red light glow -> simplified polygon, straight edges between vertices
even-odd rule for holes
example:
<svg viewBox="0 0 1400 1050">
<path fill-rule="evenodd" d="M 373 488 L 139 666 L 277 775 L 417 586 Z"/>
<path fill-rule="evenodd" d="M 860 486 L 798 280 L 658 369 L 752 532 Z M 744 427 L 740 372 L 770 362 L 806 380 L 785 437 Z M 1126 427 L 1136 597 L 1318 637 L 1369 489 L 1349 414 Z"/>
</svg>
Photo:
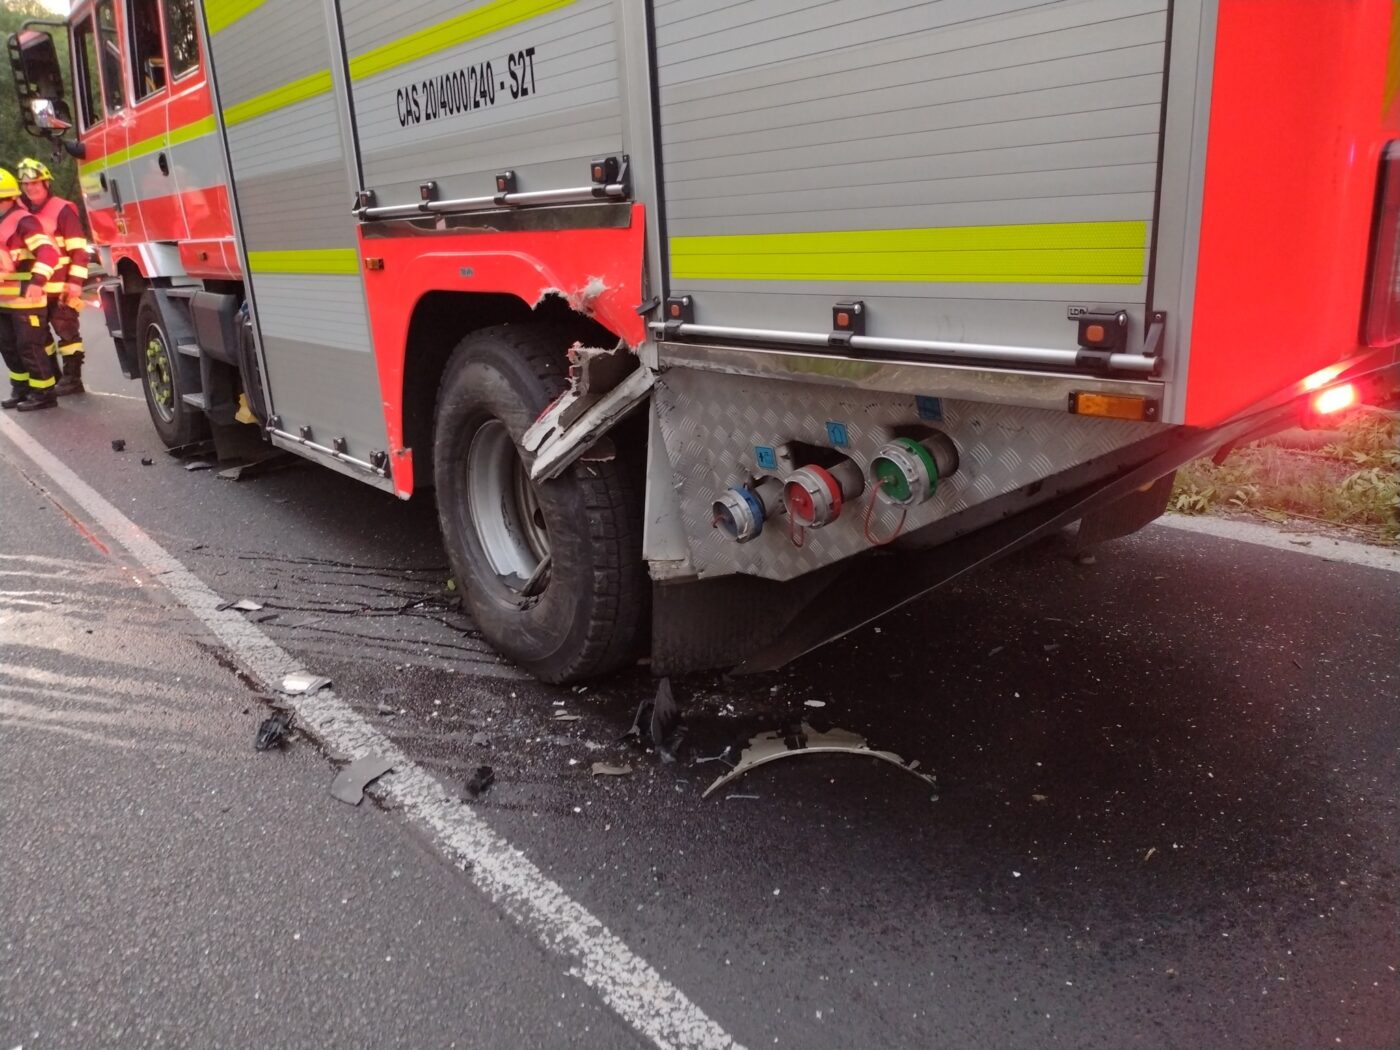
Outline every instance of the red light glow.
<svg viewBox="0 0 1400 1050">
<path fill-rule="evenodd" d="M 1329 388 L 1316 395 L 1313 400 L 1314 411 L 1320 415 L 1332 414 L 1354 406 L 1358 401 L 1357 390 L 1353 384 L 1348 383 Z"/>
</svg>

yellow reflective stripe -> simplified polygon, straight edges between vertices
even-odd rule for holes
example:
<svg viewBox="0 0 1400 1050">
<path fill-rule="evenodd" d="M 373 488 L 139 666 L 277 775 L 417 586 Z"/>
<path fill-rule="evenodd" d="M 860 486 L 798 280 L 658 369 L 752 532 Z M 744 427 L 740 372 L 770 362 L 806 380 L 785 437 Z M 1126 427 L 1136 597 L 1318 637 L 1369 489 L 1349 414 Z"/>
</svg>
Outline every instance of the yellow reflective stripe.
<svg viewBox="0 0 1400 1050">
<path fill-rule="evenodd" d="M 248 256 L 249 269 L 254 273 L 327 275 L 354 275 L 359 273 L 360 265 L 358 252 L 354 249 L 320 249 L 313 250 L 249 251 Z"/>
<path fill-rule="evenodd" d="M 70 266 L 69 271 L 69 276 L 80 281 L 88 277 L 89 271 L 86 266 Z"/>
<path fill-rule="evenodd" d="M 83 351 L 83 343 L 80 341 L 72 343 L 63 344 L 58 347 L 59 354 L 62 356 L 70 356 Z"/>
<path fill-rule="evenodd" d="M 672 237 L 670 243 L 672 277 L 682 280 L 884 282 L 1139 284 L 1145 278 L 1147 223 L 1140 221 L 1097 222 L 939 228 Z"/>
<path fill-rule="evenodd" d="M 20 372 L 8 371 L 9 378 L 14 382 L 19 383 L 27 383 L 29 376 L 29 372 L 18 373 Z"/>
<path fill-rule="evenodd" d="M 71 237 L 64 240 L 64 246 L 71 251 L 75 249 L 85 249 L 89 246 L 85 237 Z"/>
<path fill-rule="evenodd" d="M 53 241 L 45 234 L 41 233 L 24 238 L 24 246 L 32 252 L 45 245 L 55 246 Z"/>
<path fill-rule="evenodd" d="M 349 67 L 352 80 L 359 80 L 426 56 L 572 5 L 577 0 L 494 0 L 442 22 L 425 28 L 352 58 Z"/>
<path fill-rule="evenodd" d="M 205 9 L 210 33 L 218 33 L 263 5 L 266 0 L 205 0 Z"/>
<path fill-rule="evenodd" d="M 213 114 L 161 134 L 138 141 L 123 149 L 114 151 L 103 157 L 79 166 L 80 177 L 92 175 L 108 167 L 127 162 L 172 146 L 181 144 L 215 131 L 217 126 Z"/>
<path fill-rule="evenodd" d="M 46 279 L 52 275 L 54 271 L 53 268 L 42 263 L 36 262 L 31 269 L 32 276 L 38 277 Z"/>
<path fill-rule="evenodd" d="M 46 379 L 36 379 L 31 376 L 28 381 L 29 385 L 32 389 L 45 389 L 54 386 L 57 380 L 53 377 Z"/>
<path fill-rule="evenodd" d="M 228 107 L 223 110 L 226 126 L 233 126 L 304 101 L 330 92 L 332 84 L 330 70 L 323 70 Z"/>
<path fill-rule="evenodd" d="M 45 291 L 49 294 L 60 294 L 65 289 L 65 282 L 50 282 L 45 284 Z"/>
</svg>

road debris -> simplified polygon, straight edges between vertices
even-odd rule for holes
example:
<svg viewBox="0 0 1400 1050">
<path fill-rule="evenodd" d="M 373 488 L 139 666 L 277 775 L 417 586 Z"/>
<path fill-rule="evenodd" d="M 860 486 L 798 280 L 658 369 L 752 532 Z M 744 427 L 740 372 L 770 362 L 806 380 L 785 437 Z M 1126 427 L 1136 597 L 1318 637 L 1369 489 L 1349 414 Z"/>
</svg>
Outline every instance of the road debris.
<svg viewBox="0 0 1400 1050">
<path fill-rule="evenodd" d="M 282 747 L 290 734 L 295 716 L 291 710 L 279 710 L 261 722 L 255 736 L 254 747 L 256 751 L 265 751 Z"/>
<path fill-rule="evenodd" d="M 495 778 L 493 768 L 484 765 L 478 767 L 465 784 L 465 791 L 470 798 L 477 799 L 494 783 Z"/>
<path fill-rule="evenodd" d="M 232 603 L 231 608 L 239 611 L 252 612 L 261 611 L 264 607 L 262 604 L 250 599 L 244 598 Z"/>
<path fill-rule="evenodd" d="M 1030 797 L 1033 802 L 1040 803 L 1047 802 L 1048 796 L 1041 794 L 1033 794 Z"/>
<path fill-rule="evenodd" d="M 645 700 L 639 705 L 632 725 L 624 735 L 623 739 L 639 743 L 649 740 L 663 761 L 668 763 L 676 761 L 677 751 L 684 738 L 684 728 L 681 710 L 675 700 L 669 678 L 662 678 L 659 683 L 655 699 Z"/>
<path fill-rule="evenodd" d="M 212 469 L 214 463 L 207 460 L 200 460 L 196 459 L 185 463 L 184 469 L 188 471 L 200 471 Z"/>
<path fill-rule="evenodd" d="M 1143 859 L 1145 863 L 1150 860 L 1157 850 L 1155 846 L 1148 849 Z"/>
<path fill-rule="evenodd" d="M 358 805 L 362 799 L 366 786 L 394 768 L 393 762 L 381 755 L 373 754 L 360 757 L 344 768 L 336 775 L 330 790 L 333 797 L 350 805 Z"/>
<path fill-rule="evenodd" d="M 623 776 L 630 775 L 633 771 L 631 764 L 614 765 L 601 762 L 594 762 L 591 767 L 592 775 L 597 776 Z"/>
<path fill-rule="evenodd" d="M 553 721 L 560 722 L 576 722 L 582 719 L 582 715 L 573 714 L 562 712 L 554 712 Z"/>
<path fill-rule="evenodd" d="M 153 457 L 143 455 L 140 459 L 140 464 L 143 466 L 150 466 L 154 465 L 154 461 Z"/>
<path fill-rule="evenodd" d="M 296 672 L 285 676 L 281 684 L 282 691 L 290 695 L 312 694 L 331 684 L 331 679 L 304 672 Z"/>
<path fill-rule="evenodd" d="M 478 747 L 489 748 L 491 745 L 491 738 L 484 732 L 476 732 L 471 739 L 471 746 Z"/>
<path fill-rule="evenodd" d="M 772 731 L 761 733 L 751 738 L 733 769 L 717 778 L 703 793 L 705 797 L 755 768 L 780 759 L 807 754 L 848 754 L 873 757 L 889 763 L 936 788 L 936 780 L 933 775 L 917 771 L 900 756 L 892 752 L 871 749 L 863 736 L 841 728 L 820 732 L 804 722 L 792 731 Z"/>
<path fill-rule="evenodd" d="M 119 439 L 111 439 L 111 449 L 115 452 L 121 452 L 125 450 L 126 444 L 125 439 Z"/>
<path fill-rule="evenodd" d="M 377 713 L 383 716 L 392 716 L 396 713 L 396 709 L 391 705 L 380 701 L 376 706 Z"/>
<path fill-rule="evenodd" d="M 804 701 L 804 706 L 817 709 L 826 707 L 826 701 L 808 699 L 808 700 Z"/>
</svg>

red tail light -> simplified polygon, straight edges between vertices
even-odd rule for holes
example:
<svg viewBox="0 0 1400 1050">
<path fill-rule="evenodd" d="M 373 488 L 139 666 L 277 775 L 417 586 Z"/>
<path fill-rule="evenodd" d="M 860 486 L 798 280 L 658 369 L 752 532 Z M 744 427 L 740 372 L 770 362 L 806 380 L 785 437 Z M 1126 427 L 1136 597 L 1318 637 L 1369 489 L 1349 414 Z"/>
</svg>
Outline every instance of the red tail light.
<svg viewBox="0 0 1400 1050">
<path fill-rule="evenodd" d="M 1363 340 L 1371 347 L 1384 347 L 1400 343 L 1400 141 L 1392 141 L 1383 152 L 1375 226 L 1373 234 L 1369 275 L 1363 319 Z"/>
<path fill-rule="evenodd" d="M 1330 415 L 1354 406 L 1359 403 L 1359 395 L 1355 386 L 1349 382 L 1338 386 L 1328 388 L 1313 396 L 1312 405 L 1314 412 L 1319 415 Z"/>
</svg>

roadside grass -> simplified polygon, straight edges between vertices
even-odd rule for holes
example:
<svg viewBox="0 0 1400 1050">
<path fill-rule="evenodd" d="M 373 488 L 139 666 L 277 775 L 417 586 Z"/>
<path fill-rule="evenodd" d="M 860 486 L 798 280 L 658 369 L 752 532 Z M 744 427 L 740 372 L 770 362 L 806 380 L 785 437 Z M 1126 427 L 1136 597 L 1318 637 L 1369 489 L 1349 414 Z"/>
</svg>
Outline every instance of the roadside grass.
<svg viewBox="0 0 1400 1050">
<path fill-rule="evenodd" d="M 1294 447 L 1287 434 L 1233 450 L 1218 467 L 1209 458 L 1194 461 L 1179 469 L 1169 508 L 1187 514 L 1246 512 L 1281 522 L 1295 517 L 1344 528 L 1371 542 L 1400 543 L 1400 414 L 1362 409 L 1342 419 L 1337 430 L 1316 448 Z"/>
</svg>

